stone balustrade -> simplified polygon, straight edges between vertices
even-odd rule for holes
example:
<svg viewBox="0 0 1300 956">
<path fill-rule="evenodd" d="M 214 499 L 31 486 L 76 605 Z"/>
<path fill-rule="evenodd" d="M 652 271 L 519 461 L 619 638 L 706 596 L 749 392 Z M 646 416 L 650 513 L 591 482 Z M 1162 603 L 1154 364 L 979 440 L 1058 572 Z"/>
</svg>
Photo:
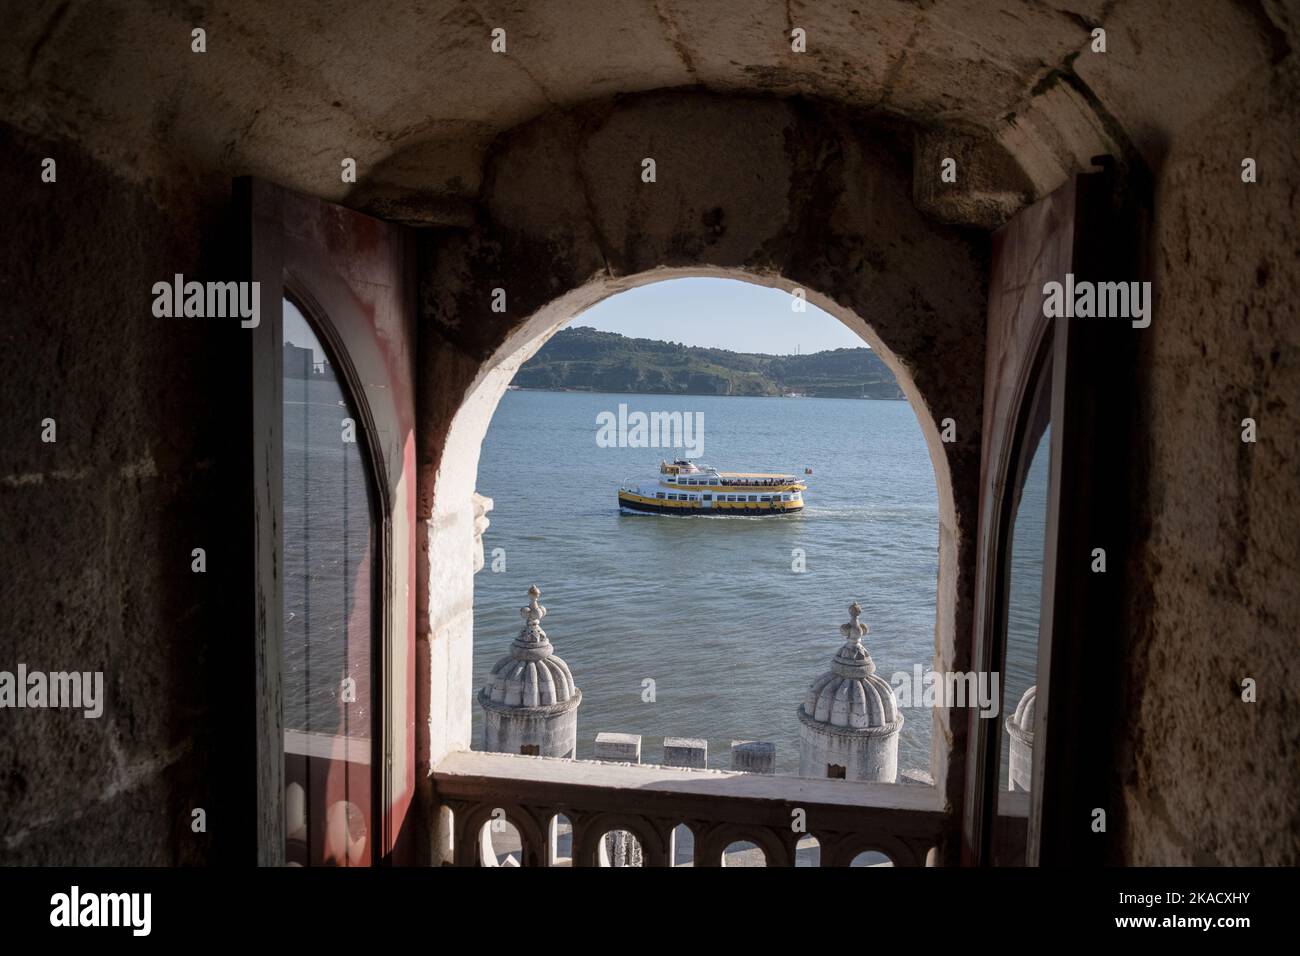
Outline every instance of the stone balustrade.
<svg viewBox="0 0 1300 956">
<path fill-rule="evenodd" d="M 484 862 L 483 828 L 503 816 L 519 833 L 523 866 L 555 865 L 557 818 L 563 814 L 572 828 L 572 866 L 600 866 L 602 837 L 623 830 L 636 837 L 645 866 L 670 866 L 674 830 L 683 823 L 693 832 L 694 866 L 718 866 L 730 845 L 746 841 L 762 849 L 767 866 L 795 866 L 796 845 L 808 836 L 817 838 L 822 866 L 847 866 L 862 851 L 883 852 L 896 866 L 923 866 L 938 842 L 945 819 L 935 787 L 806 778 L 465 751 L 447 756 L 434 768 L 433 779 L 436 801 L 450 813 L 438 815 L 451 834 L 433 842 L 450 847 L 447 862 L 471 867 Z"/>
</svg>

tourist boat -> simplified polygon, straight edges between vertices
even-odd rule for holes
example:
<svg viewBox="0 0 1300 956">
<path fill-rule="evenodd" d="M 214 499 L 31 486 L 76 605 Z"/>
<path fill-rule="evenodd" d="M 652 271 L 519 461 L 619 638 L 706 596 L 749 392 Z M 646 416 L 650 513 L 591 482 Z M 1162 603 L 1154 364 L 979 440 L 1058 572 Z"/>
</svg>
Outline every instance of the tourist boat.
<svg viewBox="0 0 1300 956">
<path fill-rule="evenodd" d="M 679 515 L 763 516 L 795 513 L 803 509 L 804 481 L 793 474 L 721 472 L 713 468 L 684 460 L 661 462 L 658 478 L 638 482 L 629 478 L 618 491 L 619 508 L 629 511 Z"/>
</svg>

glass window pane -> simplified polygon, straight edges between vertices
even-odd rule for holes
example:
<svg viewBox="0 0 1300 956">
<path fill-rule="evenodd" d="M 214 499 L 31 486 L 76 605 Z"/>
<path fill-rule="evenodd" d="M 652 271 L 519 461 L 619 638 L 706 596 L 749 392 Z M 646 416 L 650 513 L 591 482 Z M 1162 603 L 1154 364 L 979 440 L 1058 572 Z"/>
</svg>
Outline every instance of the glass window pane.
<svg viewBox="0 0 1300 956">
<path fill-rule="evenodd" d="M 298 309 L 286 300 L 284 309 L 283 378 L 283 508 L 284 640 L 282 670 L 285 724 L 286 802 L 289 862 L 305 865 L 366 865 L 371 861 L 372 648 L 375 524 L 359 420 L 317 335 Z"/>
<path fill-rule="evenodd" d="M 999 785 L 1004 797 L 999 798 L 999 825 L 1028 833 L 1028 802 L 1025 796 L 1031 790 L 1036 712 L 1036 688 L 1041 622 L 1041 596 L 1046 538 L 1051 433 L 1050 423 L 1032 447 L 1032 457 L 1019 490 L 1013 519 L 1010 548 L 1005 657 L 1002 672 L 1001 733 Z M 1004 859 L 1003 863 L 1023 863 L 1017 849 L 1015 859 Z M 1007 846 L 1021 846 L 1019 837 Z"/>
</svg>

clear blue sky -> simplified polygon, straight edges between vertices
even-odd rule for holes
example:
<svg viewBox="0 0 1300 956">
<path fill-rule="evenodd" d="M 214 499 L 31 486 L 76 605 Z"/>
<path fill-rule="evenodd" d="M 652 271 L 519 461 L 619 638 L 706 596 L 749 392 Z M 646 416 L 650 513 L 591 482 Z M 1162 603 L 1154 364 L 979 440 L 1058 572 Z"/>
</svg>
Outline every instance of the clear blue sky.
<svg viewBox="0 0 1300 956">
<path fill-rule="evenodd" d="M 865 347 L 866 343 L 837 319 L 808 302 L 805 313 L 792 312 L 792 297 L 783 290 L 766 288 L 739 280 L 708 278 L 684 278 L 658 282 L 614 295 L 576 317 L 570 324 L 637 337 L 676 342 L 689 346 L 715 347 L 735 351 L 774 354 L 794 354 L 797 346 L 803 354 L 831 349 Z"/>
</svg>

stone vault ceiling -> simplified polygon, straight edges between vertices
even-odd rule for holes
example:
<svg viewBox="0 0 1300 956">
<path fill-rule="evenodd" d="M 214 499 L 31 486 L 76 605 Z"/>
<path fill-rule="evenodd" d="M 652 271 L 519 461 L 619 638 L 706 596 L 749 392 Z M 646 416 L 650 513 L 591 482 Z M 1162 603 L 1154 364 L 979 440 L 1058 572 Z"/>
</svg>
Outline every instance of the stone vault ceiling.
<svg viewBox="0 0 1300 956">
<path fill-rule="evenodd" d="M 987 187 L 1044 194 L 1097 151 L 1134 149 L 1154 164 L 1169 136 L 1204 112 L 1242 77 L 1287 53 L 1299 18 L 1294 0 L 823 0 L 569 0 L 565 2 L 473 2 L 332 0 L 316 3 L 78 0 L 35 4 L 5 0 L 0 41 L 0 116 L 17 127 L 79 140 L 122 174 L 138 180 L 175 178 L 180 173 L 214 182 L 249 172 L 322 197 L 364 206 L 374 196 L 413 195 L 428 199 L 426 221 L 437 222 L 446 202 L 476 197 L 485 157 L 495 136 L 546 112 L 630 93 L 668 88 L 817 97 L 914 123 L 925 137 L 959 136 L 973 149 L 1011 160 L 1014 181 Z M 357 159 L 360 186 L 343 184 L 338 174 L 341 157 Z M 190 31 L 198 25 L 207 31 L 207 53 L 190 52 Z M 1092 29 L 1107 30 L 1108 53 L 1089 52 Z M 489 50 L 493 27 L 507 30 L 507 53 Z M 807 53 L 791 52 L 790 30 L 806 30 Z"/>
</svg>

